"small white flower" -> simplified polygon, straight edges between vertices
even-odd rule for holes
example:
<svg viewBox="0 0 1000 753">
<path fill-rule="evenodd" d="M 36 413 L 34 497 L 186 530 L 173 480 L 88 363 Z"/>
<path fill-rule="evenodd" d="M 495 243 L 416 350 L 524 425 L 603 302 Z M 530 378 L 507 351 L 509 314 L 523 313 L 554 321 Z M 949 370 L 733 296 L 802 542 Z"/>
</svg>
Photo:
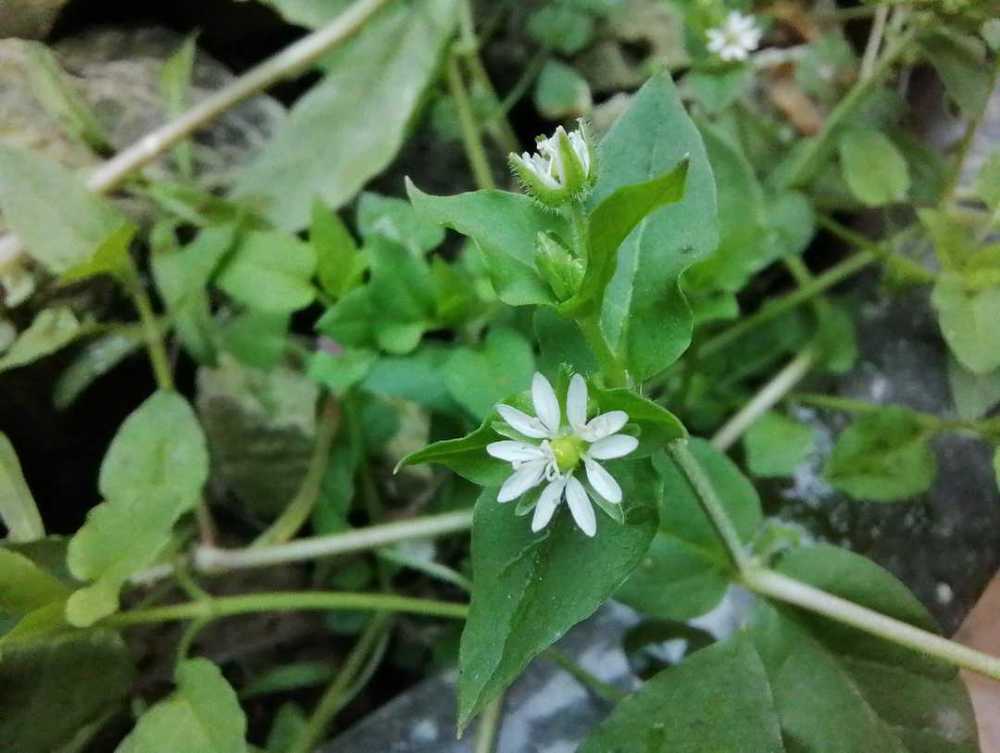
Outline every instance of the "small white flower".
<svg viewBox="0 0 1000 753">
<path fill-rule="evenodd" d="M 569 133 L 560 125 L 549 138 L 538 137 L 535 153 L 511 154 L 509 158 L 512 170 L 530 192 L 545 203 L 556 205 L 585 191 L 593 182 L 593 161 L 591 149 L 582 124 L 580 128 Z"/>
<path fill-rule="evenodd" d="M 617 481 L 598 461 L 623 457 L 636 449 L 639 440 L 631 436 L 617 433 L 629 420 L 625 411 L 611 411 L 587 420 L 587 384 L 579 373 L 571 378 L 566 400 L 567 425 L 563 425 L 560 404 L 550 383 L 542 374 L 535 373 L 532 384 L 532 399 L 536 417 L 502 403 L 496 407 L 503 420 L 519 435 L 541 441 L 537 443 L 515 440 L 496 441 L 486 447 L 488 454 L 511 464 L 513 471 L 499 491 L 497 501 L 504 504 L 547 481 L 537 501 L 532 520 L 532 532 L 540 531 L 550 522 L 560 502 L 565 499 L 576 524 L 589 537 L 596 535 L 596 519 L 588 490 L 574 474 L 581 463 L 592 494 L 596 494 L 607 503 L 618 504 L 622 503 L 622 491 Z"/>
<path fill-rule="evenodd" d="M 762 32 L 756 24 L 753 16 L 731 11 L 721 26 L 708 30 L 706 34 L 708 50 L 717 55 L 724 61 L 741 61 L 746 59 L 751 52 L 757 49 L 761 40 Z"/>
</svg>

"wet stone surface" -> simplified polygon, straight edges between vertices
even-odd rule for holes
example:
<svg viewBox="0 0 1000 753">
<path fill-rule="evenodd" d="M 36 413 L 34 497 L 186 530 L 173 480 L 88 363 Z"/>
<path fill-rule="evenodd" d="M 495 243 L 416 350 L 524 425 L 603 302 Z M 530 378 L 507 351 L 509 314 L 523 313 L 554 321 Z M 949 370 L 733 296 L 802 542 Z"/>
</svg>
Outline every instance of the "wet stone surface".
<svg viewBox="0 0 1000 753">
<path fill-rule="evenodd" d="M 936 480 L 928 492 L 908 501 L 892 503 L 868 503 L 855 501 L 831 488 L 822 478 L 822 467 L 838 434 L 852 419 L 843 413 L 797 407 L 792 414 L 816 428 L 816 449 L 791 481 L 758 485 L 769 512 L 799 523 L 818 536 L 869 557 L 901 578 L 936 616 L 947 634 L 955 631 L 1000 565 L 1000 498 L 992 469 L 990 448 L 978 439 L 951 433 L 940 435 L 932 442 L 939 468 Z M 947 418 L 956 417 L 946 374 L 948 356 L 924 289 L 893 295 L 879 290 L 873 277 L 862 283 L 858 325 L 859 361 L 853 370 L 832 384 L 809 386 L 834 394 L 874 403 L 901 405 Z"/>
</svg>

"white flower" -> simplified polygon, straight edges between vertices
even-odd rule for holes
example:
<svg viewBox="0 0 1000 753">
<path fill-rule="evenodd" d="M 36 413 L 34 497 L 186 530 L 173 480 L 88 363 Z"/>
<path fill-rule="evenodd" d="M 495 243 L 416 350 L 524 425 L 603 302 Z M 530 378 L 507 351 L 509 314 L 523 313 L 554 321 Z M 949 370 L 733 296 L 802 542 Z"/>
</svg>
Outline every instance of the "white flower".
<svg viewBox="0 0 1000 753">
<path fill-rule="evenodd" d="M 746 59 L 751 51 L 757 49 L 761 39 L 762 33 L 755 23 L 753 16 L 731 11 L 721 26 L 706 31 L 708 51 L 716 54 L 724 61 L 741 61 Z"/>
<path fill-rule="evenodd" d="M 622 490 L 618 483 L 598 461 L 623 457 L 636 449 L 639 440 L 631 436 L 617 433 L 627 423 L 629 416 L 623 411 L 611 411 L 587 420 L 587 388 L 585 380 L 578 374 L 571 378 L 566 400 L 567 425 L 563 425 L 560 404 L 551 385 L 543 375 L 535 373 L 532 384 L 532 399 L 536 416 L 531 416 L 508 405 L 500 404 L 497 409 L 504 421 L 519 435 L 540 441 L 536 443 L 514 440 L 492 442 L 486 448 L 489 455 L 511 463 L 513 471 L 499 491 L 497 501 L 503 503 L 511 501 L 543 483 L 548 482 L 537 500 L 531 526 L 534 532 L 541 530 L 551 521 L 557 507 L 564 498 L 577 525 L 585 535 L 592 537 L 596 532 L 596 519 L 589 494 L 597 495 L 608 504 L 622 503 Z M 590 490 L 574 475 L 582 463 Z"/>
<path fill-rule="evenodd" d="M 555 205 L 586 190 L 593 182 L 593 159 L 590 145 L 581 122 L 580 128 L 569 133 L 560 125 L 551 137 L 538 139 L 536 153 L 511 154 L 509 159 L 512 170 L 531 193 L 544 202 Z"/>
</svg>

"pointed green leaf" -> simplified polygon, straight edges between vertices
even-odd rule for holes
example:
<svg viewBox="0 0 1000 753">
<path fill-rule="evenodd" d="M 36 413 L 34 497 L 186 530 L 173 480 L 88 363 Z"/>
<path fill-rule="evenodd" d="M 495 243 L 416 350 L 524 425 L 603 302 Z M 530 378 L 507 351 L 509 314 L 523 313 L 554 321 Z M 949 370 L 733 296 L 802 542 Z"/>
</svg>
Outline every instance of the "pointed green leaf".
<svg viewBox="0 0 1000 753">
<path fill-rule="evenodd" d="M 678 284 L 682 272 L 717 246 L 718 236 L 715 184 L 700 135 L 683 108 L 668 74 L 657 74 L 646 83 L 599 145 L 599 178 L 589 202 L 593 208 L 623 186 L 645 182 L 672 169 L 688 158 L 689 166 L 683 199 L 650 214 L 631 232 L 620 247 L 616 270 L 605 293 L 601 326 L 611 346 L 624 361 L 633 376 L 641 381 L 669 366 L 689 346 L 694 319 Z"/>
<path fill-rule="evenodd" d="M 75 315 L 67 306 L 41 310 L 37 315 L 29 327 L 21 333 L 0 359 L 0 372 L 26 365 L 58 350 L 71 342 L 77 337 L 81 326 Z"/>
<path fill-rule="evenodd" d="M 8 535 L 12 541 L 32 541 L 44 537 L 45 531 L 37 506 L 25 479 L 16 451 L 7 436 L 0 431 L 0 518 L 8 531 Z"/>
<path fill-rule="evenodd" d="M 472 549 L 474 582 L 469 616 L 461 639 L 458 720 L 460 730 L 521 673 L 528 662 L 558 640 L 571 627 L 589 616 L 610 596 L 641 560 L 656 528 L 655 506 L 660 488 L 646 460 L 638 462 L 630 474 L 618 477 L 625 493 L 625 525 L 598 513 L 598 532 L 592 539 L 578 531 L 563 503 L 544 534 L 532 534 L 528 518 L 516 516 L 513 506 L 496 503 L 496 487 L 485 489 L 476 504 L 473 524 Z"/>
</svg>

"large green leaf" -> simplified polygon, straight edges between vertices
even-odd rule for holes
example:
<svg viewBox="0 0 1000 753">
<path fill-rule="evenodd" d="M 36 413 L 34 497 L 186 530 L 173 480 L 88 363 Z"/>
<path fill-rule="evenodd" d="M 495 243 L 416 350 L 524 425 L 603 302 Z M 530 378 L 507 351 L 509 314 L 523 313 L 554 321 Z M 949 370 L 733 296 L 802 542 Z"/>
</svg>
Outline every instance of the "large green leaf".
<svg viewBox="0 0 1000 753">
<path fill-rule="evenodd" d="M 421 191 L 408 181 L 407 188 L 411 202 L 419 213 L 474 240 L 483 254 L 494 286 L 500 299 L 509 305 L 555 304 L 555 299 L 534 265 L 538 233 L 551 233 L 564 239 L 571 237 L 570 230 L 562 215 L 549 211 L 527 196 L 495 190 L 470 192 L 452 196 L 432 196 Z"/>
<path fill-rule="evenodd" d="M 459 705 L 458 723 L 460 728 L 509 685 L 533 658 L 557 641 L 569 628 L 589 616 L 607 599 L 637 565 L 649 544 L 656 526 L 655 505 L 659 496 L 659 485 L 646 461 L 637 465 L 634 475 L 620 477 L 625 495 L 625 524 L 600 516 L 596 538 L 586 538 L 576 527 L 563 508 L 544 534 L 532 534 L 529 519 L 515 514 L 514 506 L 496 503 L 497 488 L 486 488 L 475 505 L 472 538 L 474 584 L 469 616 L 463 632 L 460 652 Z"/>
<path fill-rule="evenodd" d="M 733 753 L 785 753 L 776 711 L 761 658 L 746 635 L 740 634 L 724 642 L 698 651 L 677 666 L 666 669 L 644 684 L 640 690 L 619 704 L 609 718 L 594 731 L 579 749 L 579 753 Z"/>
<path fill-rule="evenodd" d="M 44 534 L 44 527 L 34 499 L 24 477 L 16 451 L 7 436 L 0 431 L 0 520 L 7 529 L 9 538 L 13 541 L 30 541 L 42 538 Z"/>
<path fill-rule="evenodd" d="M 595 207 L 621 187 L 647 181 L 677 166 L 685 157 L 690 160 L 683 200 L 655 211 L 634 229 L 619 249 L 617 267 L 605 294 L 601 324 L 608 341 L 636 378 L 644 379 L 666 368 L 689 346 L 694 319 L 677 283 L 685 269 L 716 247 L 718 240 L 715 183 L 700 135 L 683 108 L 669 76 L 660 73 L 649 80 L 635 96 L 632 103 L 598 146 L 600 174 L 589 204 Z"/>
<path fill-rule="evenodd" d="M 0 664 L 0 746 L 11 753 L 51 753 L 67 742 L 84 726 L 116 708 L 124 699 L 132 682 L 133 670 L 127 649 L 118 635 L 107 630 L 87 630 L 48 635 L 45 640 L 4 641 Z"/>
<path fill-rule="evenodd" d="M 116 753 L 161 753 L 168 751 L 191 753 L 246 753 L 246 719 L 235 693 L 215 665 L 204 659 L 190 659 L 179 665 L 176 672 L 177 689 L 172 695 L 148 709 L 140 718 L 134 730 L 116 749 Z"/>
<path fill-rule="evenodd" d="M 75 578 L 92 583 L 72 594 L 67 605 L 67 617 L 73 625 L 87 626 L 118 609 L 118 590 L 130 575 L 152 563 L 169 541 L 173 525 L 181 515 L 197 506 L 208 471 L 208 454 L 200 425 L 186 400 L 173 392 L 158 392 L 148 399 L 125 420 L 111 444 L 100 469 L 99 489 L 106 501 L 91 510 L 85 523 L 71 539 L 66 562 Z"/>
<path fill-rule="evenodd" d="M 91 194 L 74 174 L 56 163 L 27 151 L 7 146 L 0 146 L 0 206 L 6 223 L 24 243 L 27 253 L 56 275 L 89 259 L 99 245 L 124 222 L 123 217 L 107 202 Z"/>
<path fill-rule="evenodd" d="M 254 196 L 265 200 L 265 215 L 282 229 L 299 230 L 307 224 L 313 200 L 318 196 L 333 209 L 345 204 L 369 179 L 387 166 L 402 144 L 406 127 L 423 93 L 437 71 L 440 54 L 451 35 L 457 17 L 455 0 L 429 0 L 417 4 L 395 3 L 379 12 L 353 40 L 349 41 L 324 62 L 325 75 L 322 81 L 296 103 L 286 124 L 242 174 L 234 190 L 237 196 Z"/>
<path fill-rule="evenodd" d="M 936 459 L 927 442 L 928 436 L 924 426 L 912 412 L 899 407 L 888 407 L 860 418 L 840 435 L 824 470 L 825 477 L 831 484 L 855 498 L 864 501 L 891 502 L 908 498 L 927 491 L 936 476 Z"/>
<path fill-rule="evenodd" d="M 761 600 L 751 618 L 751 634 L 766 667 L 788 751 L 806 753 L 977 753 L 976 726 L 968 696 L 955 668 L 835 622 Z M 779 572 L 923 629 L 937 632 L 933 620 L 912 594 L 890 574 L 861 556 L 826 545 L 788 552 L 776 565 Z"/>
<path fill-rule="evenodd" d="M 616 598 L 644 612 L 669 619 L 686 620 L 706 613 L 720 601 L 728 587 L 732 569 L 726 550 L 713 527 L 702 511 L 698 499 L 683 473 L 671 459 L 661 455 L 653 461 L 665 484 L 659 529 L 640 565 L 616 594 Z M 760 501 L 752 485 L 730 460 L 704 440 L 690 439 L 688 447 L 711 481 L 742 539 L 749 544 L 762 520 Z"/>
<path fill-rule="evenodd" d="M 934 30 L 922 37 L 920 45 L 941 78 L 949 95 L 957 104 L 967 118 L 974 119 L 981 115 L 994 84 L 994 65 L 987 57 L 985 45 L 976 36 L 963 34 L 938 24 Z"/>
</svg>

